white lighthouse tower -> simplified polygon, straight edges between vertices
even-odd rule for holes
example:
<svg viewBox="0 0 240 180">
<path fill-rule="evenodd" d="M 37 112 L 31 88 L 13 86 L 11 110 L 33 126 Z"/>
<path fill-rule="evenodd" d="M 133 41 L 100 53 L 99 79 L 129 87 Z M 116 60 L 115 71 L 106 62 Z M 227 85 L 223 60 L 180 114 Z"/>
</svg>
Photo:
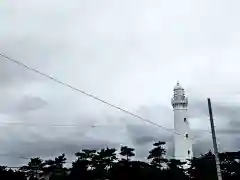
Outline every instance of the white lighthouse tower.
<svg viewBox="0 0 240 180">
<path fill-rule="evenodd" d="M 176 133 L 175 135 L 174 133 L 174 155 L 175 159 L 178 159 L 182 161 L 186 161 L 187 159 L 191 159 L 193 155 L 192 148 L 192 141 L 188 118 L 187 116 L 188 106 L 188 100 L 185 94 L 184 90 L 178 82 L 176 86 L 174 88 L 174 94 L 172 100 L 172 104 L 174 112 L 174 126 Z"/>
</svg>

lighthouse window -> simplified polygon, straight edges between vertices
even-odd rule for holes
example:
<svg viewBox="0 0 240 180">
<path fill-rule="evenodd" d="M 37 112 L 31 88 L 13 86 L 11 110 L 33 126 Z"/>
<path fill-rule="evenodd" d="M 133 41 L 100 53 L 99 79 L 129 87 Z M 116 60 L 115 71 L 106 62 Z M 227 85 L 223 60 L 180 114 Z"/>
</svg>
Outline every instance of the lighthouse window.
<svg viewBox="0 0 240 180">
<path fill-rule="evenodd" d="M 187 134 L 184 136 L 187 138 L 190 136 Z"/>
<path fill-rule="evenodd" d="M 190 150 L 188 150 L 188 155 L 190 155 Z"/>
<path fill-rule="evenodd" d="M 185 117 L 184 120 L 185 124 L 187 121 L 187 119 Z"/>
</svg>

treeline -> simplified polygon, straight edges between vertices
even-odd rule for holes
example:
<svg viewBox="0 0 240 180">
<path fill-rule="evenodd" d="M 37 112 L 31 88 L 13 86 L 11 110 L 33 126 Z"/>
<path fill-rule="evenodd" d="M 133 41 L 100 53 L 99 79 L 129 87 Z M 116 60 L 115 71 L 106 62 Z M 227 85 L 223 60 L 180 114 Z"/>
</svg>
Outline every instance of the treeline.
<svg viewBox="0 0 240 180">
<path fill-rule="evenodd" d="M 217 180 L 214 154 L 210 152 L 199 157 L 189 160 L 189 164 L 188 168 L 184 168 L 184 163 L 173 159 L 169 160 L 165 158 L 166 152 L 164 148 L 165 142 L 158 142 L 153 144 L 153 148 L 149 152 L 146 162 L 132 160 L 135 155 L 135 150 L 126 146 L 123 147 L 118 151 L 112 148 L 107 148 L 99 150 L 84 149 L 76 153 L 76 160 L 72 162 L 72 167 L 68 168 L 64 165 L 67 161 L 65 155 L 63 154 L 53 159 L 43 161 L 41 158 L 31 158 L 28 165 L 21 167 L 17 172 L 6 167 L 0 167 L 0 180 L 37 180 L 41 179 L 52 180 Z M 240 180 L 240 152 L 228 152 L 220 154 L 221 168 L 223 176 L 223 180 Z"/>
</svg>

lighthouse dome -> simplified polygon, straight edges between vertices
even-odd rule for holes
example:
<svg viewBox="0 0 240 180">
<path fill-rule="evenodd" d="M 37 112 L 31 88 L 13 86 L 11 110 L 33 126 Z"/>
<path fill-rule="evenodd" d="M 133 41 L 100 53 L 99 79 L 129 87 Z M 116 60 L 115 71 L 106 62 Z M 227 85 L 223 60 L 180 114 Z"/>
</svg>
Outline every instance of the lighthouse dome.
<svg viewBox="0 0 240 180">
<path fill-rule="evenodd" d="M 183 90 L 183 89 L 179 82 L 178 81 L 174 88 L 174 90 Z"/>
</svg>

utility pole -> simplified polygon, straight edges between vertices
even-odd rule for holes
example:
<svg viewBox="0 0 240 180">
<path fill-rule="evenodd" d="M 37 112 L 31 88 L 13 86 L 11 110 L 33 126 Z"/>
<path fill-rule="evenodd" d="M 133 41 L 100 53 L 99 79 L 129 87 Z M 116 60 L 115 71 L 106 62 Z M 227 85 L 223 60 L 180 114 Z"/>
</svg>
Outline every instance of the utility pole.
<svg viewBox="0 0 240 180">
<path fill-rule="evenodd" d="M 215 128 L 213 119 L 213 115 L 212 111 L 211 102 L 210 98 L 208 98 L 208 105 L 210 120 L 212 135 L 213 145 L 215 157 L 216 162 L 216 166 L 217 172 L 218 180 L 222 180 L 222 176 L 221 171 L 219 157 L 217 143 L 216 139 Z"/>
</svg>

